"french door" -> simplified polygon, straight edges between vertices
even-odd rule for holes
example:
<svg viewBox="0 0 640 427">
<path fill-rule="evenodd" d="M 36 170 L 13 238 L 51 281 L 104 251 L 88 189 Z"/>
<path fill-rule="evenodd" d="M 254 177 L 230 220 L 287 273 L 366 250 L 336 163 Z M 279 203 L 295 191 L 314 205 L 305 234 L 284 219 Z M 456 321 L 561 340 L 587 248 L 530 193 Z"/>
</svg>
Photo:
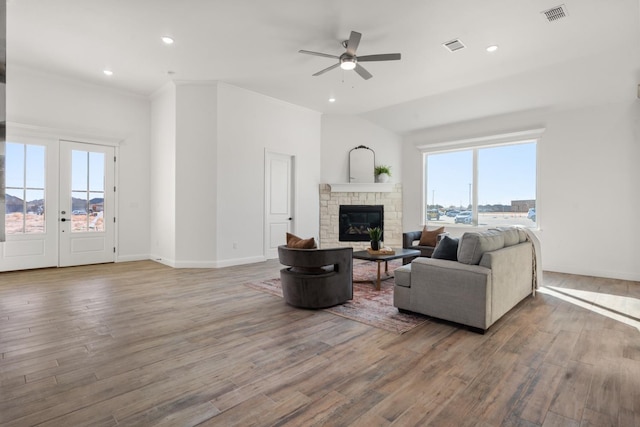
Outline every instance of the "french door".
<svg viewBox="0 0 640 427">
<path fill-rule="evenodd" d="M 7 135 L 5 157 L 5 229 L 6 241 L 1 244 L 0 271 L 6 271 L 57 266 L 58 261 L 57 234 L 57 218 L 55 211 L 57 204 L 58 158 L 57 142 L 46 138 L 17 138 Z"/>
<path fill-rule="evenodd" d="M 114 203 L 115 199 L 114 178 L 115 156 L 114 147 L 95 145 L 60 140 L 59 219 L 59 266 L 65 266 L 111 262 L 115 262 L 114 227 Z"/>
<path fill-rule="evenodd" d="M 114 244 L 115 238 L 114 147 L 58 140 L 47 137 L 28 137 L 8 135 L 5 155 L 6 189 L 5 206 L 6 210 L 5 221 L 6 242 L 0 244 L 0 271 L 111 262 L 115 261 Z"/>
</svg>

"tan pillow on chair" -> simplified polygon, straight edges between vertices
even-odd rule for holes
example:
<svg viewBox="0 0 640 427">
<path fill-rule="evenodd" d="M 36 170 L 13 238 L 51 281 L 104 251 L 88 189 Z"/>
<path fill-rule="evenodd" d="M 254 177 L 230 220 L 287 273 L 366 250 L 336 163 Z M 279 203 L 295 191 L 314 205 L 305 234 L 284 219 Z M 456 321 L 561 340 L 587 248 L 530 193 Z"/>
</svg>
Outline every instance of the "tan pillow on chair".
<svg viewBox="0 0 640 427">
<path fill-rule="evenodd" d="M 312 237 L 308 239 L 302 239 L 290 233 L 286 233 L 287 247 L 291 248 L 308 249 L 314 249 L 317 247 L 314 238 Z"/>
<path fill-rule="evenodd" d="M 440 227 L 436 229 L 431 231 L 427 230 L 427 226 L 425 225 L 420 238 L 419 245 L 422 246 L 428 246 L 435 247 L 437 242 L 437 236 L 444 232 L 445 227 Z"/>
</svg>

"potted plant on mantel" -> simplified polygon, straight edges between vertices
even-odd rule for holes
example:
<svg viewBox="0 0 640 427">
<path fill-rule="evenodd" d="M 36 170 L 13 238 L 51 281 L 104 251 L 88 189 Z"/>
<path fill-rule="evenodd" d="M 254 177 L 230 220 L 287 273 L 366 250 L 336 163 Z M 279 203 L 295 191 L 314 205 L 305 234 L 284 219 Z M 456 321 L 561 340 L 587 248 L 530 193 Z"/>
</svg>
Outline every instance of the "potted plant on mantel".
<svg viewBox="0 0 640 427">
<path fill-rule="evenodd" d="M 375 251 L 381 250 L 380 249 L 380 244 L 382 236 L 382 229 L 379 227 L 374 227 L 372 228 L 368 228 L 371 244 L 371 249 Z"/>
<path fill-rule="evenodd" d="M 378 183 L 386 183 L 391 175 L 390 168 L 390 166 L 383 165 L 379 165 L 374 168 L 374 172 Z"/>
</svg>

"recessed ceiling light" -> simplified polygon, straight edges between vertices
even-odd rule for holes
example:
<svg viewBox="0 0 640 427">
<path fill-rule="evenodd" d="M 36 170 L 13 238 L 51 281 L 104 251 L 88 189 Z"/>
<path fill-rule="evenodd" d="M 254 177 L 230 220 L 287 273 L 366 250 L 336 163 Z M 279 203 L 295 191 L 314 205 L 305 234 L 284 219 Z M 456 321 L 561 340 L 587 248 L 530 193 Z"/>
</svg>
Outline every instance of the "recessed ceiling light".
<svg viewBox="0 0 640 427">
<path fill-rule="evenodd" d="M 498 50 L 498 46 L 496 45 L 491 45 L 486 48 L 486 51 L 491 53 L 496 51 Z"/>
<path fill-rule="evenodd" d="M 172 37 L 166 36 L 164 36 L 161 38 L 164 44 L 170 45 L 174 43 L 174 39 Z"/>
<path fill-rule="evenodd" d="M 327 100 L 331 103 L 333 103 L 337 100 L 336 99 L 332 97 Z"/>
<path fill-rule="evenodd" d="M 111 76 L 113 75 L 113 71 L 112 71 L 108 69 L 104 69 L 103 72 L 106 76 Z"/>
</svg>

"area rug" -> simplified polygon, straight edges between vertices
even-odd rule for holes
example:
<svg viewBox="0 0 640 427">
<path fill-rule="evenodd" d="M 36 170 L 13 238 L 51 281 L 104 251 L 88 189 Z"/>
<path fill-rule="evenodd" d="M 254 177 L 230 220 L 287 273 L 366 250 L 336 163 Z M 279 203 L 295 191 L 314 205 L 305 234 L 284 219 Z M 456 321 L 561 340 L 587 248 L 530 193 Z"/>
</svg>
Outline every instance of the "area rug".
<svg viewBox="0 0 640 427">
<path fill-rule="evenodd" d="M 324 311 L 398 334 L 402 334 L 428 321 L 428 317 L 417 314 L 405 313 L 400 313 L 397 308 L 393 306 L 393 298 L 394 278 L 382 281 L 380 291 L 375 291 L 375 285 L 371 282 L 353 282 L 354 298 L 346 303 L 325 309 Z M 246 286 L 277 296 L 283 297 L 279 278 L 247 283 Z M 354 263 L 354 280 L 360 281 L 369 278 L 375 279 L 376 273 L 376 264 L 372 262 Z M 399 262 L 389 262 L 389 272 L 401 265 Z"/>
</svg>

